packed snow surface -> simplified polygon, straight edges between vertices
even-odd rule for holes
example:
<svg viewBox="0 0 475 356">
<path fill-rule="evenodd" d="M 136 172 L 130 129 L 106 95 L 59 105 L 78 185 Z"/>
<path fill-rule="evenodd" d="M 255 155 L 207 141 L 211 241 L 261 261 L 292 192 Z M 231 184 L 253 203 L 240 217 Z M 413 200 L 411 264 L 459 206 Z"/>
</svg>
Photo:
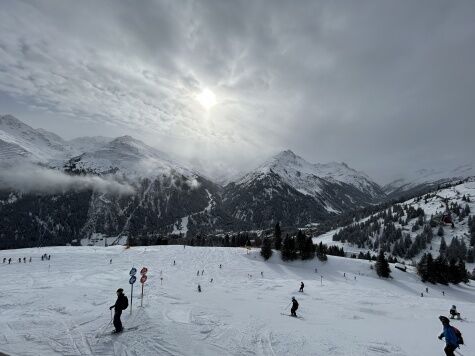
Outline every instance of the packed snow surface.
<svg viewBox="0 0 475 356">
<path fill-rule="evenodd" d="M 441 331 L 438 315 L 447 315 L 451 305 L 455 304 L 466 320 L 451 322 L 463 332 L 467 345 L 460 349 L 463 355 L 475 355 L 472 337 L 475 333 L 475 289 L 474 285 L 444 286 L 424 285 L 411 269 L 407 274 L 392 267 L 393 280 L 379 279 L 367 261 L 332 257 L 325 263 L 316 261 L 284 263 L 276 253 L 267 263 L 262 260 L 257 249 L 247 254 L 245 249 L 229 248 L 166 246 L 125 248 L 115 247 L 64 247 L 0 251 L 0 259 L 12 257 L 12 264 L 0 264 L 3 278 L 0 290 L 0 351 L 9 355 L 344 355 L 441 355 L 444 344 L 436 338 Z M 140 283 L 135 283 L 132 314 L 128 308 L 122 317 L 126 332 L 111 336 L 112 327 L 109 306 L 114 304 L 116 288 L 124 288 L 130 300 L 129 271 L 133 265 L 140 270 L 144 265 L 149 269 L 142 309 L 139 305 Z M 294 295 L 301 304 L 297 314 L 303 318 L 289 317 L 289 302 Z M 51 261 L 41 261 L 40 257 L 44 253 L 51 254 Z M 298 292 L 301 280 L 305 283 L 304 293 Z M 18 263 L 18 257 L 27 257 L 27 263 Z M 197 292 L 198 283 L 202 288 L 202 293 Z"/>
</svg>

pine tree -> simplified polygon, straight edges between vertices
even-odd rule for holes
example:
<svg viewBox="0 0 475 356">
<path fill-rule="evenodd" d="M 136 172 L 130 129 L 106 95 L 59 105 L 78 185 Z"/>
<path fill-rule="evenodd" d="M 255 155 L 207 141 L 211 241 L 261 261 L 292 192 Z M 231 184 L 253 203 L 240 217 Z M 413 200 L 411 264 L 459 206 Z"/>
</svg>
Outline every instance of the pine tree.
<svg viewBox="0 0 475 356">
<path fill-rule="evenodd" d="M 444 236 L 444 231 L 442 227 L 443 226 L 439 226 L 439 228 L 437 232 L 437 235 L 441 237 Z"/>
<path fill-rule="evenodd" d="M 276 250 L 280 250 L 282 245 L 282 241 L 280 224 L 278 223 L 277 223 L 274 228 L 274 242 L 275 248 Z"/>
<path fill-rule="evenodd" d="M 376 271 L 379 277 L 387 278 L 390 277 L 390 273 L 391 273 L 389 266 L 389 264 L 384 255 L 384 253 L 382 249 L 381 249 L 378 256 L 376 263 Z"/>
<path fill-rule="evenodd" d="M 282 260 L 286 261 L 290 260 L 294 260 L 296 257 L 295 244 L 294 239 L 287 234 L 283 241 L 283 243 L 281 249 L 281 256 Z"/>
<path fill-rule="evenodd" d="M 445 254 L 447 250 L 447 246 L 445 240 L 445 239 L 442 235 L 440 246 L 439 253 L 441 254 Z"/>
<path fill-rule="evenodd" d="M 305 253 L 306 245 L 306 237 L 301 230 L 298 230 L 297 236 L 296 239 L 296 248 L 298 251 L 301 259 L 306 259 Z"/>
<path fill-rule="evenodd" d="M 268 238 L 264 238 L 264 240 L 263 240 L 260 253 L 262 257 L 266 260 L 267 260 L 271 257 L 273 252 L 271 248 L 271 240 Z"/>
</svg>

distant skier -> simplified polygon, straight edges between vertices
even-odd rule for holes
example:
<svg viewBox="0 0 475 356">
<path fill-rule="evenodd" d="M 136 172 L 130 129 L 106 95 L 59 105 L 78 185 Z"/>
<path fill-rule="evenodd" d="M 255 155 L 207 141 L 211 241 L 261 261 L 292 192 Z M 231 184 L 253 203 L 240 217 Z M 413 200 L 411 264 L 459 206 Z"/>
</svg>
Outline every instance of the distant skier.
<svg viewBox="0 0 475 356">
<path fill-rule="evenodd" d="M 122 323 L 120 318 L 121 318 L 122 311 L 126 309 L 128 306 L 128 301 L 127 297 L 123 294 L 123 289 L 119 288 L 116 293 L 117 293 L 117 299 L 114 305 L 110 307 L 110 310 L 115 309 L 113 322 L 115 329 L 114 333 L 118 333 L 124 330 L 123 329 Z"/>
<path fill-rule="evenodd" d="M 452 306 L 449 312 L 450 314 L 450 318 L 453 319 L 456 317 L 459 319 L 460 319 L 460 317 L 461 319 L 459 311 L 458 313 L 455 305 L 452 305 Z"/>
<path fill-rule="evenodd" d="M 222 268 L 222 264 L 220 264 L 219 266 L 220 270 Z"/>
<path fill-rule="evenodd" d="M 421 292 L 421 297 L 423 297 L 423 292 Z"/>
<path fill-rule="evenodd" d="M 200 274 L 199 269 L 197 272 L 197 276 L 201 275 Z"/>
<path fill-rule="evenodd" d="M 11 264 L 11 258 L 8 259 L 8 264 Z"/>
<path fill-rule="evenodd" d="M 201 275 L 205 274 L 204 273 L 204 270 L 202 270 Z"/>
<path fill-rule="evenodd" d="M 261 270 L 261 277 L 263 277 L 263 272 Z"/>
<path fill-rule="evenodd" d="M 296 299 L 294 298 L 296 297 L 292 297 L 292 301 L 291 316 L 297 317 L 296 310 L 298 309 L 299 305 Z"/>
<path fill-rule="evenodd" d="M 445 296 L 445 291 L 442 291 L 443 296 Z"/>
<path fill-rule="evenodd" d="M 3 263 L 7 262 L 6 261 L 6 258 L 3 258 Z"/>
<path fill-rule="evenodd" d="M 112 264 L 112 259 L 110 259 L 110 264 Z"/>
<path fill-rule="evenodd" d="M 174 265 L 176 265 L 176 261 L 174 259 L 173 264 Z"/>
<path fill-rule="evenodd" d="M 26 263 L 26 257 L 23 257 L 23 262 Z"/>
<path fill-rule="evenodd" d="M 20 259 L 19 257 L 18 262 L 21 263 L 21 258 Z"/>
<path fill-rule="evenodd" d="M 426 287 L 426 293 L 430 292 L 428 291 L 428 287 Z"/>
<path fill-rule="evenodd" d="M 32 261 L 32 257 L 29 258 L 29 263 L 33 262 Z"/>
<path fill-rule="evenodd" d="M 198 292 L 201 292 L 201 287 L 199 283 L 198 286 Z"/>
<path fill-rule="evenodd" d="M 211 278 L 210 281 L 211 284 L 213 282 L 213 278 Z"/>
<path fill-rule="evenodd" d="M 300 287 L 299 292 L 303 292 L 304 288 L 304 284 L 302 281 Z"/>
<path fill-rule="evenodd" d="M 461 333 L 455 328 L 451 326 L 448 318 L 444 316 L 439 316 L 439 320 L 440 320 L 443 326 L 443 332 L 439 335 L 439 339 L 445 338 L 446 345 L 444 349 L 446 356 L 455 356 L 454 351 L 458 348 L 460 344 L 463 344 L 463 339 Z"/>
</svg>

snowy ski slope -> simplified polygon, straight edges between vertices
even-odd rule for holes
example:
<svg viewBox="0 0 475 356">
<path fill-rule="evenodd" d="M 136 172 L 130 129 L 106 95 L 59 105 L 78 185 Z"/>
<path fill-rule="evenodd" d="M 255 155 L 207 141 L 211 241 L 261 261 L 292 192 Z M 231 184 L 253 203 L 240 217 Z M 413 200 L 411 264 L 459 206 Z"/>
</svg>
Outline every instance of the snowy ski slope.
<svg viewBox="0 0 475 356">
<path fill-rule="evenodd" d="M 276 254 L 267 263 L 262 260 L 257 249 L 248 254 L 242 248 L 228 248 L 167 246 L 123 248 L 124 247 L 64 247 L 0 251 L 0 258 L 13 257 L 12 265 L 0 264 L 3 279 L 0 291 L 0 351 L 9 355 L 312 355 L 442 355 L 443 343 L 436 338 L 442 328 L 436 316 L 447 313 L 451 305 L 455 304 L 467 320 L 453 322 L 463 332 L 467 345 L 460 350 L 464 356 L 475 355 L 473 340 L 475 333 L 475 289 L 474 285 L 448 286 L 429 286 L 429 293 L 419 297 L 425 286 L 412 271 L 405 273 L 392 268 L 394 280 L 379 280 L 367 261 L 332 257 L 325 263 L 317 261 L 283 263 Z M 137 327 L 118 335 L 111 335 L 109 306 L 115 302 L 115 290 L 122 286 L 130 297 L 127 274 L 132 266 L 149 268 L 143 308 L 138 307 L 139 284 L 135 285 L 132 316 L 127 309 L 122 316 L 126 328 Z M 288 304 L 294 295 L 301 305 L 297 313 L 304 319 L 297 319 L 280 314 L 289 312 Z M 18 257 L 33 257 L 32 263 L 18 263 Z M 42 253 L 52 254 L 51 261 L 40 261 Z M 301 280 L 305 283 L 305 293 L 297 293 Z M 202 288 L 202 293 L 197 292 L 198 282 Z"/>
</svg>

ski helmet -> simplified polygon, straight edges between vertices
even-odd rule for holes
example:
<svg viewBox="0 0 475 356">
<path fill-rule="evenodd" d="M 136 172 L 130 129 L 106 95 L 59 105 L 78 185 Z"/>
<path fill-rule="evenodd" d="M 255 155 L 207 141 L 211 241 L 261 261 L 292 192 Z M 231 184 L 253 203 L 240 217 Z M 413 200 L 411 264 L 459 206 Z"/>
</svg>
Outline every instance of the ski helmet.
<svg viewBox="0 0 475 356">
<path fill-rule="evenodd" d="M 116 291 L 119 293 L 123 293 L 123 289 L 121 288 L 120 288 Z"/>
</svg>

